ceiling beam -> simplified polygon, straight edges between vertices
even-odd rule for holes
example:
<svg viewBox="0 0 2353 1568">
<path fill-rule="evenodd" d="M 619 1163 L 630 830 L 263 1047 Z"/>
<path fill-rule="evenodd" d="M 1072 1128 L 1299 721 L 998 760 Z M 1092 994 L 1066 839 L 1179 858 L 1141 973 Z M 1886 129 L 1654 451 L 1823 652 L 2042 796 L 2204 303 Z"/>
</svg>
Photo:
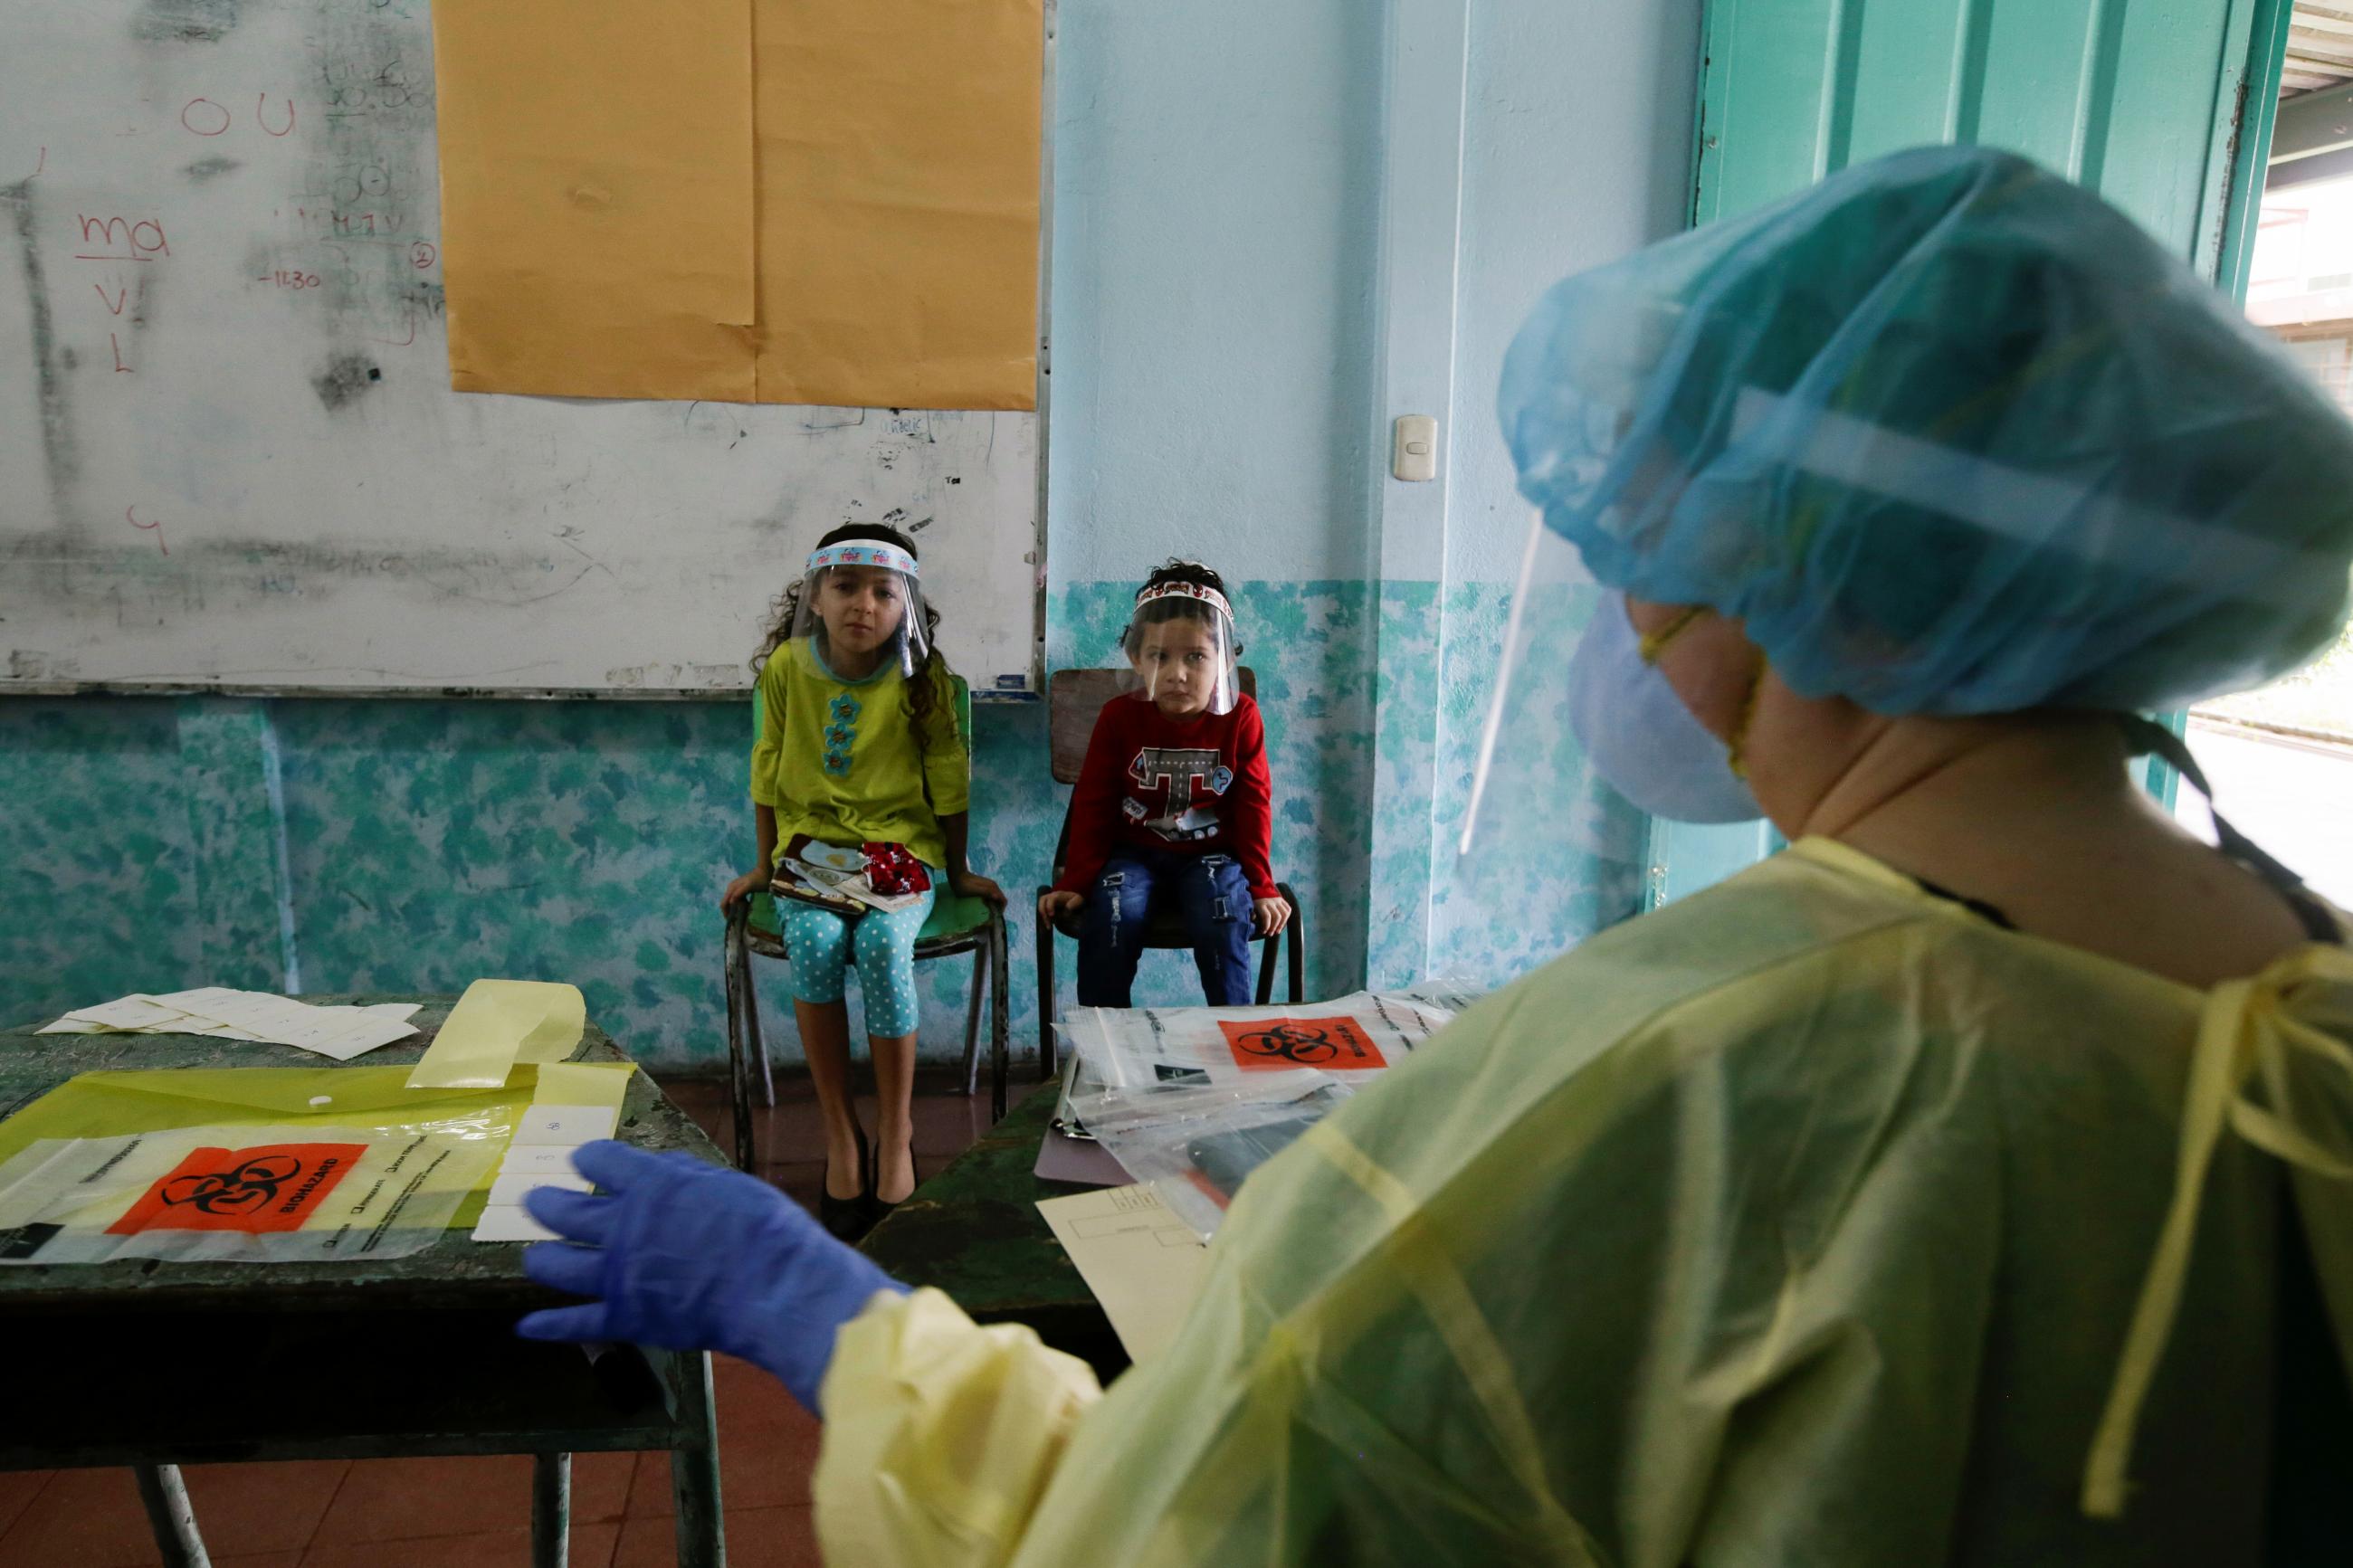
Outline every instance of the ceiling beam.
<svg viewBox="0 0 2353 1568">
<path fill-rule="evenodd" d="M 2274 165 L 2353 147 L 2353 82 L 2324 90 L 2307 93 L 2281 101 L 2274 132 L 2271 163 Z"/>
</svg>

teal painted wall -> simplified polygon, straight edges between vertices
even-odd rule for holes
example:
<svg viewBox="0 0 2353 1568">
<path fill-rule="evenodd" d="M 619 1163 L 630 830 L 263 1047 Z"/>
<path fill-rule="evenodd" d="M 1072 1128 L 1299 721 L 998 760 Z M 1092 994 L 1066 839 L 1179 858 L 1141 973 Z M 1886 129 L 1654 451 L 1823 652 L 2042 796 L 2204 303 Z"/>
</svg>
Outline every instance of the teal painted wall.
<svg viewBox="0 0 2353 1568">
<path fill-rule="evenodd" d="M 0 700 L 0 1013 L 11 1024 L 120 994 L 216 984 L 311 992 L 459 990 L 479 975 L 574 981 L 608 1032 L 666 1066 L 707 1068 L 724 1058 L 724 1016 L 714 898 L 752 847 L 744 785 L 749 702 L 187 700 Z M 1312 917 L 1309 982 L 1322 991 L 1356 985 L 1364 951 L 1363 873 L 1346 814 L 1322 809 L 1323 800 L 1364 798 L 1368 703 L 1357 650 L 1366 599 L 1360 584 L 1246 584 L 1236 594 L 1269 719 L 1279 874 L 1295 885 Z M 1046 780 L 1043 710 L 982 704 L 975 714 L 976 861 L 1020 897 L 1046 874 L 1064 794 Z M 1052 605 L 1064 656 L 1108 647 L 1124 623 L 1128 584 L 1066 586 Z M 925 965 L 924 1054 L 944 1059 L 958 1052 L 968 960 Z M 1018 917 L 1011 925 L 1016 1028 L 1035 1038 L 1032 922 Z M 1188 959 L 1158 953 L 1147 961 L 1138 999 L 1177 1003 L 1198 995 Z M 762 998 L 785 1056 L 793 1055 L 781 971 L 765 966 Z"/>
<path fill-rule="evenodd" d="M 2020 153 L 2102 193 L 2205 276 L 2214 276 L 2229 221 L 2232 164 L 2243 95 L 2253 74 L 2257 109 L 2269 121 L 2263 84 L 2274 82 L 2283 37 L 2256 35 L 2255 23 L 2277 0 L 2061 0 L 2041 5 L 1991 5 L 1979 0 L 1717 0 L 1710 6 L 1695 212 L 1701 221 L 1736 213 L 1788 194 L 1841 168 L 1905 146 L 1947 142 L 1994 146 Z"/>
</svg>

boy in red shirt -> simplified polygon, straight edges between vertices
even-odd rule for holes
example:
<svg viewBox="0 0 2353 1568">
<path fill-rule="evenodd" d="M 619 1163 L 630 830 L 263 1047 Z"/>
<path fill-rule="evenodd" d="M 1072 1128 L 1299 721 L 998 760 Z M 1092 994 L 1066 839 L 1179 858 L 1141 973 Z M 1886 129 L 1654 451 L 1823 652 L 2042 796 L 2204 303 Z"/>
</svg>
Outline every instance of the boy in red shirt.
<svg viewBox="0 0 2353 1568">
<path fill-rule="evenodd" d="M 1238 691 L 1232 616 L 1220 575 L 1198 563 L 1171 561 L 1140 588 L 1124 644 L 1134 682 L 1106 704 L 1096 722 L 1073 795 L 1064 872 L 1039 906 L 1047 917 L 1082 909 L 1077 989 L 1080 1005 L 1127 1007 L 1149 914 L 1173 903 L 1184 918 L 1209 1005 L 1250 1004 L 1250 941 L 1285 929 L 1293 911 L 1276 889 L 1270 868 L 1271 797 L 1262 720 L 1254 700 Z"/>
</svg>

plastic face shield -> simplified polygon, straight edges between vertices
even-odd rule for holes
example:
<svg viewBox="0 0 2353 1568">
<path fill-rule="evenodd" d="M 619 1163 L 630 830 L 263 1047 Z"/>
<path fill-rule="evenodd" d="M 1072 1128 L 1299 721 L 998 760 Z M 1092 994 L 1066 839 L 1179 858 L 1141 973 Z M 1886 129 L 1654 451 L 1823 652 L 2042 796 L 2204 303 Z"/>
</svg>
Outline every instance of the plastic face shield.
<svg viewBox="0 0 2353 1568">
<path fill-rule="evenodd" d="M 1236 704 L 1239 648 L 1229 602 L 1217 589 L 1178 581 L 1148 587 L 1141 592 L 1121 646 L 1130 667 L 1119 683 L 1120 690 L 1153 703 L 1172 719 L 1229 712 Z"/>
<path fill-rule="evenodd" d="M 828 667 L 844 677 L 861 678 L 889 662 L 911 678 L 928 661 L 930 651 L 917 563 L 912 553 L 885 541 L 852 539 L 819 548 L 809 558 L 790 636 L 795 639 L 809 637 Z"/>
<path fill-rule="evenodd" d="M 1645 816 L 1595 774 L 1570 721 L 1570 669 L 1593 615 L 1623 612 L 1622 596 L 1593 580 L 1572 545 L 1532 517 L 1465 795 L 1442 788 L 1436 806 L 1454 863 L 1435 887 L 1440 921 L 1456 937 L 1492 956 L 1494 967 L 1476 978 L 1497 983 L 1558 954 L 1566 931 L 1599 929 L 1634 911 L 1641 895 L 1640 872 L 1648 832 Z"/>
</svg>

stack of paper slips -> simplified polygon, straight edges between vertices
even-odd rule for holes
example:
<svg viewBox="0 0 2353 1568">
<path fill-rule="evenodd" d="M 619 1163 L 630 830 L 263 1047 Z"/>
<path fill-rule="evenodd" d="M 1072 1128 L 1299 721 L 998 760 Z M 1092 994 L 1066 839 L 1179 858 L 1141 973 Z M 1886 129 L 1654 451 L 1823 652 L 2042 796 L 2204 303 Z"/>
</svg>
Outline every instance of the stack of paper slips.
<svg viewBox="0 0 2353 1568">
<path fill-rule="evenodd" d="M 586 1194 L 593 1184 L 572 1167 L 571 1153 L 579 1145 L 615 1135 L 631 1063 L 567 1063 L 541 1066 L 536 1096 L 520 1118 L 471 1239 L 489 1243 L 554 1239 L 554 1233 L 538 1224 L 522 1206 L 525 1195 L 534 1187 L 553 1186 Z"/>
<path fill-rule="evenodd" d="M 359 1006 L 318 1006 L 274 994 L 214 986 L 156 995 L 134 994 L 98 1006 L 69 1012 L 40 1031 L 44 1034 L 131 1033 L 191 1035 L 241 1041 L 275 1043 L 307 1049 L 339 1062 L 417 1033 L 408 1021 L 422 1004 L 402 1003 Z"/>
</svg>

